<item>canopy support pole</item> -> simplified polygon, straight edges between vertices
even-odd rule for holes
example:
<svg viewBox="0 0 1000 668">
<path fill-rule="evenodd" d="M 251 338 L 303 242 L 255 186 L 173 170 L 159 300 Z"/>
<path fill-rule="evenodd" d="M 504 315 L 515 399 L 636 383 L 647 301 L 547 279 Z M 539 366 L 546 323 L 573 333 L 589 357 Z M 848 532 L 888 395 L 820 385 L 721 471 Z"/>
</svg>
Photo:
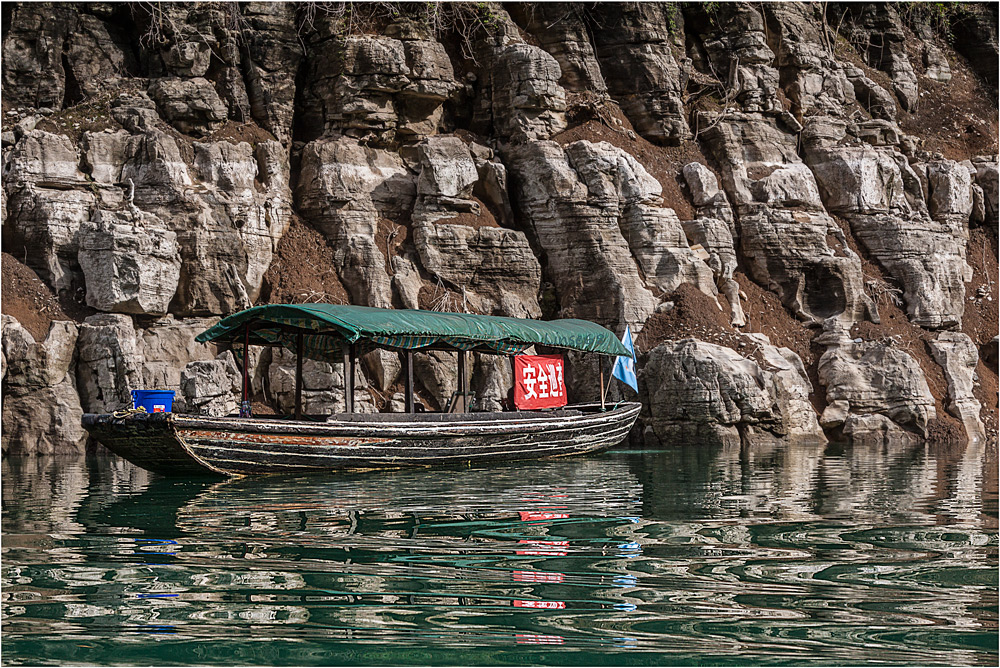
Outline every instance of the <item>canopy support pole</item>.
<svg viewBox="0 0 1000 668">
<path fill-rule="evenodd" d="M 295 419 L 301 419 L 302 415 L 302 386 L 304 346 L 304 336 L 302 332 L 298 332 L 296 338 L 296 365 L 295 388 Z"/>
<path fill-rule="evenodd" d="M 601 408 L 603 412 L 605 409 L 605 395 L 606 393 L 604 383 L 604 378 L 603 357 L 599 357 L 599 373 L 600 379 L 601 401 Z"/>
<path fill-rule="evenodd" d="M 243 360 L 242 369 L 242 385 L 241 408 L 241 413 L 245 403 L 248 399 L 248 368 L 249 362 L 248 345 L 250 326 L 249 320 L 245 325 L 244 330 Z"/>
<path fill-rule="evenodd" d="M 461 402 L 456 412 L 463 413 L 467 412 L 467 395 L 468 391 L 467 386 L 466 363 L 466 350 L 458 350 L 458 389 L 461 396 Z"/>
<path fill-rule="evenodd" d="M 411 350 L 407 350 L 405 356 L 406 377 L 405 384 L 405 409 L 407 413 L 414 413 L 413 369 L 413 354 Z"/>
<path fill-rule="evenodd" d="M 353 344 L 349 345 L 345 342 L 342 346 L 344 366 L 345 411 L 348 413 L 354 413 L 354 389 L 355 367 L 355 353 Z"/>
</svg>

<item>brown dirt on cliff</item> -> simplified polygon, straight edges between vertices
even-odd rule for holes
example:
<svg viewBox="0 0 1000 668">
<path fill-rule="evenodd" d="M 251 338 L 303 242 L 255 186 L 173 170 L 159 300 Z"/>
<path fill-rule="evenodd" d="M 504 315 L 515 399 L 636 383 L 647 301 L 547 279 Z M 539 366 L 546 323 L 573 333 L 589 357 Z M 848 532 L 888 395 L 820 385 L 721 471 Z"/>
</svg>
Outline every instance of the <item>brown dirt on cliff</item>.
<svg viewBox="0 0 1000 668">
<path fill-rule="evenodd" d="M 0 272 L 2 279 L 0 290 L 2 313 L 15 317 L 19 322 L 37 341 L 41 341 L 46 337 L 52 321 L 69 320 L 81 322 L 87 317 L 96 313 L 94 309 L 72 301 L 69 296 L 59 297 L 52 290 L 36 273 L 9 253 L 3 252 L 0 262 Z"/>
<path fill-rule="evenodd" d="M 764 358 L 756 351 L 757 342 L 743 335 L 749 333 L 764 333 L 775 347 L 788 347 L 801 358 L 813 388 L 810 399 L 819 414 L 826 406 L 825 393 L 817 378 L 816 362 L 822 351 L 813 347 L 812 342 L 817 330 L 806 328 L 783 307 L 777 295 L 761 287 L 740 271 L 734 276 L 746 298 L 742 304 L 748 319 L 748 325 L 739 330 L 729 325 L 730 313 L 725 298 L 720 295 L 717 301 L 686 282 L 664 299 L 675 303 L 674 308 L 664 313 L 654 313 L 646 322 L 636 341 L 637 350 L 641 353 L 647 352 L 663 341 L 692 337 L 729 348 L 767 368 Z"/>
<path fill-rule="evenodd" d="M 350 298 L 335 269 L 334 252 L 320 232 L 309 226 L 294 215 L 288 229 L 281 239 L 271 264 L 265 275 L 257 304 L 278 303 L 323 303 L 350 304 Z"/>
<path fill-rule="evenodd" d="M 937 45 L 948 60 L 953 78 L 948 82 L 942 83 L 926 77 L 922 54 L 924 42 L 907 30 L 908 38 L 906 45 L 910 58 L 918 77 L 920 96 L 917 111 L 910 113 L 899 110 L 899 126 L 905 133 L 920 137 L 923 141 L 921 148 L 929 151 L 942 153 L 945 158 L 960 161 L 979 155 L 996 155 L 998 140 L 998 117 L 995 97 L 971 69 L 965 58 L 943 43 Z"/>
<path fill-rule="evenodd" d="M 473 196 L 473 200 L 479 204 L 480 211 L 479 215 L 469 212 L 463 212 L 452 218 L 445 218 L 436 222 L 443 224 L 450 224 L 463 225 L 475 228 L 490 227 L 500 228 L 500 226 L 490 208 L 477 197 Z"/>
<path fill-rule="evenodd" d="M 50 288 L 38 277 L 36 273 L 4 251 L 0 268 L 2 276 L 2 313 L 15 317 L 18 321 L 37 341 L 42 341 L 46 336 L 53 320 L 71 320 L 64 312 L 58 300 Z"/>
<path fill-rule="evenodd" d="M 697 162 L 711 166 L 695 141 L 686 141 L 677 146 L 661 146 L 651 143 L 635 132 L 628 118 L 614 102 L 596 103 L 583 98 L 575 103 L 571 95 L 569 116 L 572 127 L 555 136 L 553 140 L 564 146 L 579 140 L 598 142 L 605 141 L 629 153 L 661 184 L 664 205 L 674 210 L 681 221 L 695 218 L 694 210 L 685 193 L 686 187 L 681 171 L 683 166 L 691 162 Z"/>
<path fill-rule="evenodd" d="M 978 347 L 984 344 L 998 334 L 1000 294 L 997 283 L 1000 276 L 997 260 L 997 239 L 987 230 L 981 227 L 970 230 L 970 237 L 967 247 L 967 262 L 973 269 L 973 278 L 966 286 L 965 311 L 962 322 L 962 331 L 968 335 Z"/>
<path fill-rule="evenodd" d="M 385 270 L 391 277 L 395 273 L 391 265 L 391 258 L 403 254 L 400 250 L 402 246 L 412 239 L 412 232 L 409 219 L 395 222 L 385 218 L 380 218 L 376 232 L 375 239 L 376 246 L 385 256 Z"/>
<path fill-rule="evenodd" d="M 729 325 L 727 311 L 720 310 L 719 303 L 712 297 L 705 294 L 690 283 L 682 283 L 676 290 L 665 297 L 665 301 L 673 302 L 674 306 L 669 311 L 653 313 L 647 320 L 635 341 L 636 346 L 640 352 L 647 352 L 665 340 L 677 340 L 691 337 L 737 350 L 742 338 L 739 332 Z"/>
</svg>

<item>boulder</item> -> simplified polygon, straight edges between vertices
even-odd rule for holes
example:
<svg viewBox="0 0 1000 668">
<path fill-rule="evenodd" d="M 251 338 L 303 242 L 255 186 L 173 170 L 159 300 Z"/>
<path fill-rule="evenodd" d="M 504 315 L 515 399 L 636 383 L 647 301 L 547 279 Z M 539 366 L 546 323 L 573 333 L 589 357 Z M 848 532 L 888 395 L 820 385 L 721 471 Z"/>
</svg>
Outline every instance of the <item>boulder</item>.
<svg viewBox="0 0 1000 668">
<path fill-rule="evenodd" d="M 132 220 L 108 211 L 98 210 L 91 221 L 81 227 L 78 260 L 86 281 L 88 305 L 100 310 L 139 314 L 165 314 L 177 287 L 180 275 L 180 259 L 175 233 L 169 230 L 159 218 L 148 213 Z"/>
<path fill-rule="evenodd" d="M 192 414 L 219 417 L 238 413 L 240 409 L 242 378 L 240 369 L 230 351 L 226 351 L 215 359 L 189 362 L 182 370 L 180 380 L 180 394 L 187 413 Z"/>
<path fill-rule="evenodd" d="M 927 434 L 927 423 L 936 416 L 934 402 L 920 366 L 909 354 L 889 342 L 868 342 L 854 340 L 841 324 L 832 319 L 824 323 L 824 332 L 814 340 L 827 348 L 818 361 L 819 381 L 826 389 L 827 406 L 820 418 L 820 424 L 827 429 L 839 428 L 853 440 L 876 440 L 895 436 L 924 438 Z"/>
<path fill-rule="evenodd" d="M 948 412 L 962 421 L 970 442 L 979 442 L 985 440 L 986 432 L 980 417 L 981 405 L 973 393 L 976 369 L 979 358 L 976 347 L 968 335 L 960 332 L 940 332 L 933 340 L 928 343 L 934 358 L 944 371 L 948 386 L 948 395 L 949 401 L 946 407 Z"/>
<path fill-rule="evenodd" d="M 198 136 L 205 136 L 215 131 L 228 117 L 228 110 L 211 83 L 202 77 L 195 77 L 188 79 L 168 77 L 152 80 L 147 93 L 156 103 L 163 117 L 181 132 Z"/>
<path fill-rule="evenodd" d="M 12 316 L 2 315 L 2 351 L 4 363 L 4 393 L 2 409 L 2 449 L 4 455 L 81 454 L 88 437 L 81 424 L 82 410 L 75 380 L 77 329 L 75 323 L 64 321 L 53 322 L 44 340 L 38 343 Z"/>
<path fill-rule="evenodd" d="M 998 188 L 998 170 L 996 157 L 978 156 L 973 162 L 976 172 L 975 182 L 982 188 L 984 195 L 985 222 L 996 231 L 998 223 L 998 198 L 1000 198 L 1000 188 Z"/>
<path fill-rule="evenodd" d="M 776 438 L 826 441 L 807 399 L 811 389 L 801 362 L 789 349 L 776 349 L 762 342 L 769 349 L 766 358 L 769 365 L 776 364 L 775 371 L 767 370 L 730 349 L 694 339 L 664 342 L 650 351 L 640 377 L 640 395 L 645 407 L 644 416 L 654 443 L 701 442 L 708 444 L 730 444 L 768 442 Z"/>
<path fill-rule="evenodd" d="M 96 413 L 108 413 L 132 407 L 131 390 L 144 388 L 142 374 L 143 359 L 140 353 L 137 334 L 131 316 L 122 314 L 101 314 L 88 317 L 80 327 L 77 348 L 78 361 L 76 370 L 77 382 L 81 404 L 85 412 Z"/>
<path fill-rule="evenodd" d="M 557 60 L 540 48 L 526 44 L 510 44 L 499 51 L 496 57 L 496 65 L 492 72 L 492 105 L 496 133 L 506 141 L 547 140 L 567 127 L 565 114 L 566 106 L 565 91 L 559 83 L 561 72 Z"/>
<path fill-rule="evenodd" d="M 925 67 L 925 74 L 928 78 L 941 83 L 946 83 L 950 81 L 952 77 L 950 66 L 947 59 L 939 48 L 934 45 L 926 42 L 923 49 L 923 63 Z"/>
</svg>

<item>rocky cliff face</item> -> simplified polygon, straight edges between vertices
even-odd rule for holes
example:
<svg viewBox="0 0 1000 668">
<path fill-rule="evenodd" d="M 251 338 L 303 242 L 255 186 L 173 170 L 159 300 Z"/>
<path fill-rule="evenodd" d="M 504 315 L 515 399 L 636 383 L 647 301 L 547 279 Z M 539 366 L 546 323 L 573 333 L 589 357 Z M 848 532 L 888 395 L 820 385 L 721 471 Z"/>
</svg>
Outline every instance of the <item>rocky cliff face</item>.
<svg viewBox="0 0 1000 668">
<path fill-rule="evenodd" d="M 684 439 L 747 443 L 834 439 L 995 439 L 997 424 L 997 5 L 958 5 L 940 13 L 890 4 L 728 3 L 521 4 L 251 3 L 3 5 L 3 452 L 56 453 L 83 449 L 80 413 L 121 409 L 137 387 L 175 388 L 183 410 L 223 414 L 234 409 L 240 384 L 231 352 L 194 345 L 192 337 L 219 316 L 268 301 L 321 301 L 531 317 L 578 317 L 637 334 L 643 416 L 633 438 L 654 445 Z M 398 409 L 398 358 L 372 353 L 358 367 L 355 404 L 365 411 Z M 253 359 L 252 381 L 258 412 L 288 409 L 292 362 L 285 353 L 266 351 Z M 416 363 L 421 402 L 438 406 L 454 386 L 453 358 L 427 353 Z M 338 411 L 345 379 L 339 368 L 307 366 L 305 399 L 317 411 Z M 505 394 L 509 369 L 484 355 L 475 360 L 472 385 L 490 408 Z M 596 397 L 596 361 L 572 355 L 575 399 Z"/>
</svg>

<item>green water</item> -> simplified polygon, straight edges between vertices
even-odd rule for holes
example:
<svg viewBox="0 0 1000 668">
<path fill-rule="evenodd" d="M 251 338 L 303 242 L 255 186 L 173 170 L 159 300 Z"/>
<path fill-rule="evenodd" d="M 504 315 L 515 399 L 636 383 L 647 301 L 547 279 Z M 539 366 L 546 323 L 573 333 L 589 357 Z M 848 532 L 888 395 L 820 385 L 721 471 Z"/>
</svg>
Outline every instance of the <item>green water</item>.
<svg viewBox="0 0 1000 668">
<path fill-rule="evenodd" d="M 4 459 L 2 466 L 2 660 L 4 664 L 509 665 L 997 665 L 998 561 L 996 457 L 980 449 L 793 447 L 780 449 L 713 449 L 686 447 L 654 452 L 619 451 L 593 457 L 482 468 L 230 480 L 155 477 L 116 459 Z"/>
</svg>

